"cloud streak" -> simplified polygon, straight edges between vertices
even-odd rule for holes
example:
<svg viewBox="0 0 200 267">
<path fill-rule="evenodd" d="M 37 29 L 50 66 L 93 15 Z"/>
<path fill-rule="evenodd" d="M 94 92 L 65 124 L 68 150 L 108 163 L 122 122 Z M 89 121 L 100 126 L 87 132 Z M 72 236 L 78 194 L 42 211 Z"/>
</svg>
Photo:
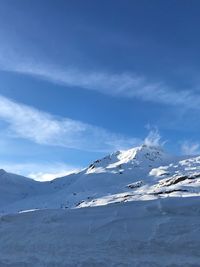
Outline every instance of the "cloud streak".
<svg viewBox="0 0 200 267">
<path fill-rule="evenodd" d="M 17 60 L 13 54 L 10 60 L 1 55 L 0 60 L 0 67 L 2 70 L 11 71 L 27 75 L 29 75 L 55 83 L 70 87 L 79 87 L 84 89 L 96 91 L 105 94 L 117 97 L 135 98 L 150 102 L 187 108 L 200 109 L 200 95 L 191 90 L 177 90 L 169 88 L 165 84 L 148 82 L 148 80 L 143 77 L 130 73 L 115 74 L 103 72 L 93 72 L 78 70 L 71 68 L 64 69 L 54 65 L 37 63 L 32 60 Z"/>
<path fill-rule="evenodd" d="M 126 148 L 137 144 L 141 142 L 141 140 L 134 138 L 128 138 L 124 136 L 110 132 L 102 128 L 98 127 L 68 118 L 60 118 L 26 105 L 21 104 L 14 101 L 3 96 L 0 96 L 0 119 L 6 122 L 8 126 L 8 132 L 10 136 L 24 138 L 39 144 L 60 146 L 64 147 L 89 151 L 102 151 L 106 152 L 122 148 Z"/>
</svg>

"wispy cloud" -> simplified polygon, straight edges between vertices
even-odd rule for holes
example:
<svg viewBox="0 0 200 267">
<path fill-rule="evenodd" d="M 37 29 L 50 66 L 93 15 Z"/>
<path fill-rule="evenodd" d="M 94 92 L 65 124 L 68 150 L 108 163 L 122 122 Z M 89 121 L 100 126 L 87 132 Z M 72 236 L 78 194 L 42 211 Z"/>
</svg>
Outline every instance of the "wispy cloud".
<svg viewBox="0 0 200 267">
<path fill-rule="evenodd" d="M 176 90 L 168 87 L 164 84 L 160 82 L 151 83 L 145 77 L 139 76 L 132 73 L 126 73 L 116 74 L 104 72 L 94 72 L 78 70 L 71 68 L 63 68 L 48 64 L 36 63 L 32 60 L 16 60 L 15 56 L 11 55 L 12 60 L 6 59 L 5 56 L 0 57 L 0 68 L 6 70 L 33 76 L 55 83 L 71 87 L 79 87 L 84 89 L 97 91 L 104 94 L 130 98 L 137 98 L 146 101 L 163 104 L 182 107 L 183 108 L 191 108 L 200 109 L 200 95 L 191 90 Z"/>
<path fill-rule="evenodd" d="M 196 142 L 184 141 L 181 146 L 182 153 L 185 155 L 195 155 L 200 154 L 200 144 Z"/>
<path fill-rule="evenodd" d="M 16 137 L 25 138 L 39 144 L 60 146 L 77 149 L 91 151 L 111 151 L 116 149 L 125 148 L 138 144 L 140 140 L 136 138 L 128 138 L 119 134 L 113 133 L 102 128 L 98 127 L 68 118 L 59 118 L 26 105 L 21 104 L 0 95 L 0 119 L 7 122 L 10 136 Z"/>
</svg>

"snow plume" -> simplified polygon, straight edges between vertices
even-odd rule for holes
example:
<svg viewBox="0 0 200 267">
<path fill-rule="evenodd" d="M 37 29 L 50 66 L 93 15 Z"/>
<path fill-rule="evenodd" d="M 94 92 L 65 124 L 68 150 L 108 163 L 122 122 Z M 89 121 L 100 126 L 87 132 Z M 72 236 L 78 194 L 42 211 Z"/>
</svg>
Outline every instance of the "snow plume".
<svg viewBox="0 0 200 267">
<path fill-rule="evenodd" d="M 153 128 L 155 129 L 151 129 L 144 141 L 144 144 L 148 146 L 161 146 L 164 144 L 162 143 L 161 142 L 161 137 L 159 132 L 157 128 Z"/>
<path fill-rule="evenodd" d="M 200 154 L 200 147 L 199 143 L 192 143 L 188 141 L 186 141 L 182 143 L 181 148 L 183 154 L 186 155 L 193 155 Z"/>
</svg>

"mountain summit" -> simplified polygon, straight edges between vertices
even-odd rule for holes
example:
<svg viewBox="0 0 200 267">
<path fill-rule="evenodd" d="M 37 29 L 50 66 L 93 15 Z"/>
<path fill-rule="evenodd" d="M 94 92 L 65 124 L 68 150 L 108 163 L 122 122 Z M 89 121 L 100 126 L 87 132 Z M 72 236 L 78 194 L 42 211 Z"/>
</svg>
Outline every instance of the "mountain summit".
<svg viewBox="0 0 200 267">
<path fill-rule="evenodd" d="M 141 146 L 122 151 L 118 151 L 105 157 L 102 159 L 97 160 L 89 166 L 86 171 L 87 174 L 92 173 L 109 172 L 120 173 L 124 173 L 131 172 L 137 168 L 139 167 L 140 169 L 151 168 L 165 163 L 170 160 L 171 157 L 166 153 L 165 153 L 161 147 L 143 145 Z"/>
</svg>

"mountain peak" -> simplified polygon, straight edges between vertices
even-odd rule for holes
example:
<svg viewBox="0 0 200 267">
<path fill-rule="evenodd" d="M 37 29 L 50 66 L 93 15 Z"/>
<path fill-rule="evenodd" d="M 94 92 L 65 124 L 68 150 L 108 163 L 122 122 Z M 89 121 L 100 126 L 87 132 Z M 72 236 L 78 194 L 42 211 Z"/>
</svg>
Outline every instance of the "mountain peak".
<svg viewBox="0 0 200 267">
<path fill-rule="evenodd" d="M 162 148 L 157 146 L 149 146 L 145 144 L 143 144 L 143 145 L 126 150 L 124 150 L 120 151 L 120 152 L 119 158 L 121 159 L 126 158 L 124 159 L 130 160 L 134 159 L 139 158 L 142 156 L 146 155 L 147 156 L 158 156 L 164 154 L 165 154 Z"/>
<path fill-rule="evenodd" d="M 141 167 L 152 166 L 150 165 L 156 166 L 158 162 L 161 163 L 161 162 L 169 157 L 163 150 L 161 147 L 153 146 L 149 146 L 145 144 L 143 144 L 143 145 L 125 150 L 117 151 L 101 159 L 99 159 L 93 162 L 86 170 L 86 174 L 93 173 L 108 172 L 112 172 L 118 169 L 121 169 L 122 164 L 124 170 L 128 169 L 129 170 L 136 167 L 137 166 Z"/>
</svg>

